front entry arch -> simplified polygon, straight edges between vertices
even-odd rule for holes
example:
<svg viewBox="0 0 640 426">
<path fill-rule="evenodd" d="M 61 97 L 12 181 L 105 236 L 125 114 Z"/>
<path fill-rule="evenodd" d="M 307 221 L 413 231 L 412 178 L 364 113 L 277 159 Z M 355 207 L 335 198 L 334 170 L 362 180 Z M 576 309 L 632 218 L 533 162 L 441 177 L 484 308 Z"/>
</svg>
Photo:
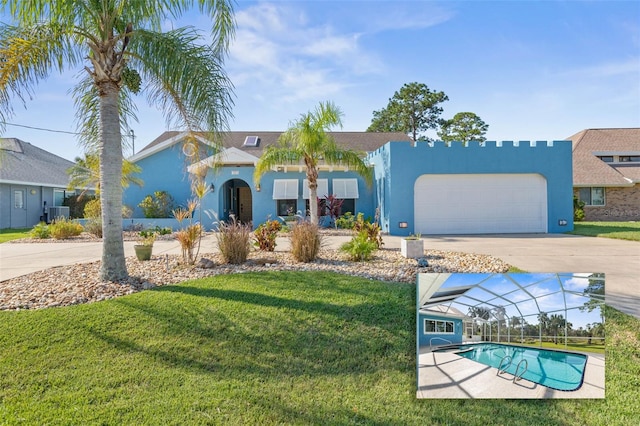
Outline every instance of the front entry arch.
<svg viewBox="0 0 640 426">
<path fill-rule="evenodd" d="M 224 183 L 223 188 L 223 210 L 225 213 L 225 219 L 229 220 L 233 214 L 237 220 L 243 223 L 251 223 L 253 219 L 252 214 L 253 207 L 252 204 L 252 194 L 250 186 L 244 180 L 238 179 L 233 179 Z"/>
</svg>

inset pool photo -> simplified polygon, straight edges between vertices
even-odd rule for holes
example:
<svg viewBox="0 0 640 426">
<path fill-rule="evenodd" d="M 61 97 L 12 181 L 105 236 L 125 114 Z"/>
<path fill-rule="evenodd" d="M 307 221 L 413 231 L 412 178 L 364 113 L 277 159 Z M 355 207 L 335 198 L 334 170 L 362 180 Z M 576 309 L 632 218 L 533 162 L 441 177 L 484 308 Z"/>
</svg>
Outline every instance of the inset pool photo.
<svg viewBox="0 0 640 426">
<path fill-rule="evenodd" d="M 417 275 L 417 399 L 453 398 L 515 398 L 519 399 L 574 398 L 605 398 L 604 273 L 432 273 Z"/>
</svg>

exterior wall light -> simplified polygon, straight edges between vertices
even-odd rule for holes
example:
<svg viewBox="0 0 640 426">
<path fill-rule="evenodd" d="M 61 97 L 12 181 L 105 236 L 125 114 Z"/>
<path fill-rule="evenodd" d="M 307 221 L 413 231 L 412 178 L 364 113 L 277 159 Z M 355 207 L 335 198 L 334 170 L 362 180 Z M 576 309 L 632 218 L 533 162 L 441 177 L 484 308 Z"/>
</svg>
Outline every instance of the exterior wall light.
<svg viewBox="0 0 640 426">
<path fill-rule="evenodd" d="M 215 187 L 214 183 L 211 183 L 210 186 L 210 192 L 214 192 L 215 191 Z"/>
<path fill-rule="evenodd" d="M 256 187 L 256 192 L 260 192 L 261 191 L 261 187 L 260 184 L 257 184 Z"/>
</svg>

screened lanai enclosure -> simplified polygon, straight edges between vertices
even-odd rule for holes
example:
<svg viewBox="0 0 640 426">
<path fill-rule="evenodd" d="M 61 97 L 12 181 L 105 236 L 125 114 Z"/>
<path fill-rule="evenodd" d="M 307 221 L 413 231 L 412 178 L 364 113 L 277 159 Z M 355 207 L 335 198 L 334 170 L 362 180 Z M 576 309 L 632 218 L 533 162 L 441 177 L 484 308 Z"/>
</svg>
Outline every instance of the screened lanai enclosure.
<svg viewBox="0 0 640 426">
<path fill-rule="evenodd" d="M 552 342 L 558 345 L 579 344 L 604 344 L 604 273 L 457 273 L 453 274 L 443 273 L 439 274 L 418 274 L 418 346 L 425 345 L 479 341 L 532 344 L 546 342 Z"/>
</svg>

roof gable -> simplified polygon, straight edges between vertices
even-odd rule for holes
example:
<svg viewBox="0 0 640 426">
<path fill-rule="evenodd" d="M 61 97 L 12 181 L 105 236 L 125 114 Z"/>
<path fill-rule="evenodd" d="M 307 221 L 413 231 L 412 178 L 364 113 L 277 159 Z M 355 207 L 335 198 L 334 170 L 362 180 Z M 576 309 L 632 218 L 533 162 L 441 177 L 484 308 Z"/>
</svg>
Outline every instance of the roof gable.
<svg viewBox="0 0 640 426">
<path fill-rule="evenodd" d="M 631 186 L 640 181 L 640 163 L 636 164 L 606 163 L 597 156 L 610 155 L 640 155 L 640 128 L 613 128 L 611 129 L 587 129 L 567 138 L 572 140 L 573 160 L 573 180 L 574 186 Z"/>
<path fill-rule="evenodd" d="M 0 149 L 2 153 L 2 166 L 0 170 L 0 183 L 12 183 L 51 187 L 58 187 L 67 188 L 69 177 L 66 171 L 75 164 L 74 163 L 31 144 L 15 138 L 0 138 Z"/>
<path fill-rule="evenodd" d="M 211 167 L 215 165 L 224 165 L 228 166 L 239 165 L 255 165 L 259 158 L 234 147 L 223 149 L 220 153 L 216 154 L 189 166 L 187 170 L 191 173 L 195 173 L 203 167 Z"/>
</svg>

